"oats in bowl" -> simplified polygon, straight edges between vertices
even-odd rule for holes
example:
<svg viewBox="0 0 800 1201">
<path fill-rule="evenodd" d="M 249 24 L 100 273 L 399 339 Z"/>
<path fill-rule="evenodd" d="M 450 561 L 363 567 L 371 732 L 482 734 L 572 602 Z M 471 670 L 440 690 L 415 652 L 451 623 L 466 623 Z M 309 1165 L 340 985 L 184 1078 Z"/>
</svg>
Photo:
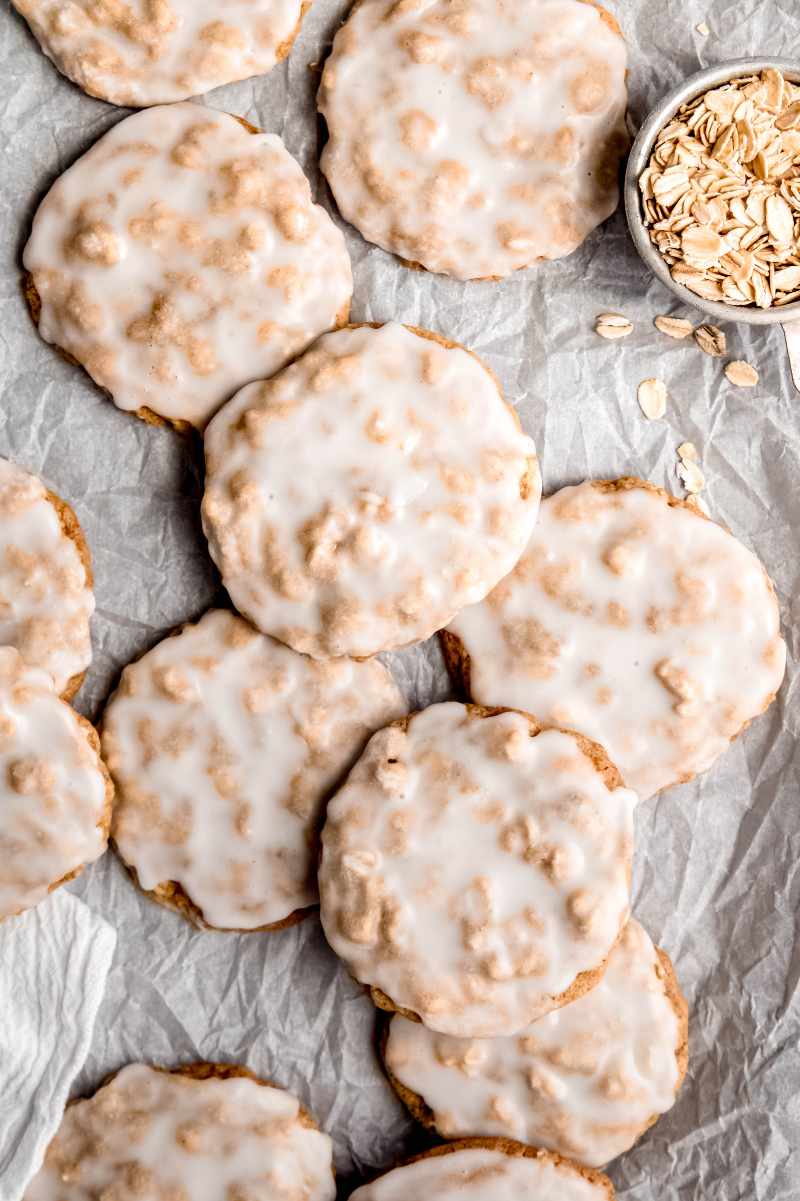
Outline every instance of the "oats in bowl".
<svg viewBox="0 0 800 1201">
<path fill-rule="evenodd" d="M 800 85 L 790 82 L 778 69 L 770 68 L 723 83 L 684 104 L 657 136 L 648 164 L 639 177 L 645 227 L 675 280 L 703 299 L 736 306 L 779 307 L 800 299 Z"/>
</svg>

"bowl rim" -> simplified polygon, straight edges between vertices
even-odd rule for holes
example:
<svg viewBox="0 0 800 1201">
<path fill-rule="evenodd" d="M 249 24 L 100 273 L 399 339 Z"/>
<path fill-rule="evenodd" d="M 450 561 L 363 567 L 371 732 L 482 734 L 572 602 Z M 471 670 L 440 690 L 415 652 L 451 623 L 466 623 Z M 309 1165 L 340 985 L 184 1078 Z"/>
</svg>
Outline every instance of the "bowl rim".
<svg viewBox="0 0 800 1201">
<path fill-rule="evenodd" d="M 653 108 L 642 123 L 629 154 L 624 183 L 624 204 L 629 231 L 640 257 L 661 282 L 683 302 L 721 320 L 756 325 L 786 324 L 800 319 L 800 299 L 784 306 L 761 309 L 730 305 L 720 301 L 705 300 L 674 280 L 665 261 L 650 239 L 642 214 L 639 184 L 639 178 L 649 161 L 657 135 L 669 122 L 681 106 L 714 87 L 745 75 L 756 74 L 770 68 L 779 70 L 794 83 L 800 83 L 800 59 L 747 57 L 723 62 L 696 72 L 672 88 Z"/>
</svg>

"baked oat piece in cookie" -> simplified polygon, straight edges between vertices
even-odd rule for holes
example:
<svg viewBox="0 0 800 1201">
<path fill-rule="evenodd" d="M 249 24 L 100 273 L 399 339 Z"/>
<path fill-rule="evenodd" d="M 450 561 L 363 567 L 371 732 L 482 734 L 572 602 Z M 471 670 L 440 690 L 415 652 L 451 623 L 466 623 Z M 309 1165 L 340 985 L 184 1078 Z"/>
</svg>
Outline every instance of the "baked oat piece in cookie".
<svg viewBox="0 0 800 1201">
<path fill-rule="evenodd" d="M 11 0 L 15 8 L 26 18 L 42 49 L 61 72 L 91 95 L 122 106 L 141 107 L 183 100 L 225 84 L 266 73 L 288 55 L 310 0 Z"/>
<path fill-rule="evenodd" d="M 320 868 L 321 920 L 329 943 L 359 981 L 372 986 L 375 1003 L 421 1021 L 434 1030 L 462 1037 L 499 1037 L 516 1033 L 533 1020 L 594 988 L 628 915 L 634 794 L 621 786 L 619 775 L 597 746 L 568 732 L 539 729 L 526 714 L 446 703 L 419 712 L 374 735 L 343 787 L 328 804 Z"/>
<path fill-rule="evenodd" d="M 469 1040 L 436 1033 L 397 1014 L 391 1020 L 382 1052 L 390 1079 L 414 1116 L 446 1138 L 478 1134 L 514 1138 L 531 1145 L 549 1148 L 590 1166 L 601 1166 L 630 1148 L 638 1137 L 672 1106 L 687 1067 L 688 1011 L 668 956 L 654 946 L 643 928 L 631 919 L 610 954 L 603 979 L 586 995 L 534 1022 L 514 1038 Z"/>
<path fill-rule="evenodd" d="M 262 635 L 233 613 L 216 610 L 161 642 L 123 672 L 120 686 L 105 709 L 102 748 L 118 789 L 112 836 L 120 854 L 145 892 L 202 926 L 243 930 L 283 927 L 300 918 L 318 899 L 316 880 L 317 837 L 324 801 L 362 750 L 370 734 L 406 710 L 389 672 L 378 662 L 315 662 Z"/>
<path fill-rule="evenodd" d="M 29 909 L 43 901 L 51 891 L 78 875 L 83 867 L 99 858 L 107 846 L 114 787 L 99 756 L 99 741 L 93 728 L 56 694 L 51 676 L 41 669 L 27 666 L 13 647 L 0 647 L 0 921 Z"/>
<path fill-rule="evenodd" d="M 195 1064 L 169 1071 L 135 1063 L 120 1070 L 90 1099 L 69 1104 L 60 1128 L 45 1154 L 44 1164 L 27 1189 L 23 1201 L 234 1201 L 335 1201 L 331 1143 L 292 1094 L 258 1079 L 245 1069 L 229 1065 Z"/>
<path fill-rule="evenodd" d="M 57 180 L 38 209 L 24 256 L 28 299 L 42 336 L 78 360 L 121 409 L 198 428 L 244 383 L 273 374 L 321 333 L 347 320 L 353 275 L 342 235 L 322 208 L 312 203 L 308 181 L 277 135 L 259 133 L 228 114 L 187 103 L 149 109 L 119 122 Z"/>
<path fill-rule="evenodd" d="M 592 0 L 361 0 L 337 35 L 323 74 L 318 103 L 331 135 L 320 160 L 341 212 L 365 238 L 413 264 L 462 279 L 504 277 L 539 260 L 567 256 L 618 207 L 618 168 L 626 147 L 626 47 L 614 19 Z"/>
<path fill-rule="evenodd" d="M 512 573 L 479 605 L 463 611 L 442 636 L 449 664 L 476 703 L 517 705 L 543 723 L 565 725 L 602 744 L 630 787 L 644 798 L 706 770 L 750 721 L 770 705 L 783 679 L 786 655 L 774 588 L 757 558 L 724 529 L 694 507 L 639 479 L 588 482 L 563 489 L 544 501 L 532 541 Z"/>
<path fill-rule="evenodd" d="M 346 655 L 361 657 L 423 639 L 442 627 L 461 607 L 485 595 L 515 564 L 536 522 L 541 485 L 534 445 L 501 395 L 496 380 L 474 355 L 434 334 L 393 323 L 379 327 L 357 326 L 323 336 L 307 353 L 275 378 L 243 389 L 210 424 L 206 437 L 207 478 L 202 516 L 212 555 L 237 608 L 258 626 L 301 652 L 318 657 Z"/>
<path fill-rule="evenodd" d="M 560 1156 L 503 1139 L 467 1139 L 434 1148 L 385 1174 L 352 1194 L 351 1201 L 614 1201 L 614 1191 L 609 1179 L 600 1173 L 572 1163 Z"/>
<path fill-rule="evenodd" d="M 15 646 L 27 664 L 47 670 L 63 699 L 69 699 L 77 693 L 91 659 L 90 620 L 95 608 L 90 553 L 73 509 L 32 474 L 0 457 L 0 646 Z"/>
</svg>

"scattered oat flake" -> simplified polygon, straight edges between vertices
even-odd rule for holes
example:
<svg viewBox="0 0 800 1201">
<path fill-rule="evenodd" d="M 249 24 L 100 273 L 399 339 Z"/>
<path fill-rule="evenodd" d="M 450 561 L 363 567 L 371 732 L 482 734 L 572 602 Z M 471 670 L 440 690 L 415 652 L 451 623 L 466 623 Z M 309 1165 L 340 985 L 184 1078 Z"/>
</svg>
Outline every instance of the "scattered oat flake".
<svg viewBox="0 0 800 1201">
<path fill-rule="evenodd" d="M 642 381 L 639 385 L 637 395 L 639 405 L 644 415 L 650 420 L 658 419 L 664 416 L 666 410 L 667 390 L 665 384 L 660 380 L 652 378 Z"/>
<path fill-rule="evenodd" d="M 685 339 L 693 333 L 693 327 L 691 322 L 687 320 L 664 315 L 659 315 L 654 320 L 654 324 L 659 331 L 674 339 Z"/>
<path fill-rule="evenodd" d="M 623 315 L 618 313 L 608 312 L 597 315 L 595 323 L 595 332 L 600 336 L 608 340 L 616 340 L 626 337 L 633 332 L 633 323 Z"/>
<path fill-rule="evenodd" d="M 705 478 L 703 473 L 698 464 L 693 460 L 687 460 L 680 461 L 677 468 L 677 473 L 686 491 L 692 495 L 699 493 L 705 486 Z"/>
<path fill-rule="evenodd" d="M 697 461 L 699 457 L 697 449 L 692 442 L 684 442 L 679 446 L 677 451 L 679 458 L 683 461 Z"/>
<path fill-rule="evenodd" d="M 759 375 L 757 370 L 750 364 L 744 361 L 730 361 L 725 368 L 725 374 L 729 381 L 736 386 L 741 387 L 755 387 L 759 381 Z"/>
<path fill-rule="evenodd" d="M 710 28 L 706 22 L 702 22 L 695 26 L 697 33 L 704 37 L 708 37 L 710 34 Z"/>
<path fill-rule="evenodd" d="M 713 357 L 723 357 L 727 350 L 726 334 L 717 327 L 709 324 L 703 324 L 694 329 L 694 338 L 698 346 L 707 354 Z"/>
</svg>

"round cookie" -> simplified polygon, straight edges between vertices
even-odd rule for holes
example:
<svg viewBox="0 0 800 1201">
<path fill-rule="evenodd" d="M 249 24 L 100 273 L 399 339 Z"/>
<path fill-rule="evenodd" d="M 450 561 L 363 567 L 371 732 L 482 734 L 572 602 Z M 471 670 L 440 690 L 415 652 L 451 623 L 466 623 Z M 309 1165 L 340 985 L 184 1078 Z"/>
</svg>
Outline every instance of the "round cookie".
<svg viewBox="0 0 800 1201">
<path fill-rule="evenodd" d="M 541 488 L 535 448 L 500 393 L 496 380 L 474 355 L 436 335 L 393 323 L 382 326 L 357 326 L 326 335 L 276 378 L 244 388 L 211 422 L 206 437 L 207 476 L 202 518 L 212 554 L 236 607 L 262 629 L 300 651 L 318 657 L 346 655 L 362 657 L 429 637 L 465 605 L 485 595 L 515 564 L 535 524 Z"/>
<path fill-rule="evenodd" d="M 446 1138 L 475 1134 L 507 1137 L 558 1152 L 590 1166 L 601 1166 L 630 1148 L 639 1136 L 672 1106 L 687 1069 L 688 1011 L 668 956 L 654 946 L 643 928 L 631 919 L 610 954 L 603 978 L 588 994 L 534 1022 L 515 1038 L 467 1040 L 436 1033 L 397 1014 L 391 1019 L 382 1052 L 389 1077 L 414 1116 Z"/>
<path fill-rule="evenodd" d="M 575 1201 L 614 1201 L 614 1191 L 610 1180 L 603 1174 L 570 1162 L 557 1155 L 502 1139 L 467 1139 L 436 1147 L 379 1177 L 372 1183 L 355 1190 L 350 1201 L 425 1201 Z"/>
<path fill-rule="evenodd" d="M 628 785 L 644 798 L 708 769 L 748 723 L 770 705 L 783 679 L 786 653 L 774 589 L 758 559 L 725 530 L 695 508 L 642 480 L 628 478 L 615 481 L 593 481 L 563 489 L 544 501 L 531 543 L 511 574 L 482 602 L 460 613 L 443 636 L 447 662 L 475 702 L 522 707 L 544 724 L 566 725 L 603 745 Z"/>
<path fill-rule="evenodd" d="M 617 208 L 619 164 L 628 144 L 626 132 L 626 47 L 614 18 L 591 0 L 367 0 L 361 0 L 337 35 L 323 74 L 317 103 L 331 135 L 320 160 L 342 215 L 366 238 L 414 265 L 462 279 L 503 277 L 539 261 L 568 255 Z"/>
<path fill-rule="evenodd" d="M 11 0 L 14 6 L 27 21 L 43 50 L 61 72 L 91 95 L 118 105 L 141 107 L 183 100 L 226 84 L 266 73 L 288 55 L 310 0 L 123 0 Z"/>
<path fill-rule="evenodd" d="M 451 702 L 428 708 L 377 733 L 327 809 L 319 878 L 322 923 L 329 943 L 359 981 L 372 987 L 375 1003 L 424 1022 L 430 1029 L 462 1037 L 498 1037 L 514 1034 L 536 1018 L 575 999 L 597 984 L 609 953 L 628 917 L 634 794 L 622 787 L 618 774 L 598 747 L 568 732 L 539 729 L 526 714 L 508 710 L 485 710 Z"/>
<path fill-rule="evenodd" d="M 230 115 L 187 103 L 149 109 L 119 122 L 57 180 L 38 209 L 24 256 L 28 300 L 42 336 L 80 363 L 120 408 L 151 420 L 165 419 L 180 428 L 201 427 L 242 384 L 273 374 L 323 332 L 347 320 L 353 277 L 343 236 L 322 208 L 313 204 L 308 181 L 277 135 L 260 133 Z"/>
<path fill-rule="evenodd" d="M 406 710 L 389 672 L 378 662 L 315 662 L 258 633 L 232 612 L 215 610 L 160 643 L 127 669 L 103 716 L 103 750 L 117 787 L 112 837 L 121 856 L 144 891 L 201 926 L 245 931 L 282 928 L 303 916 L 318 900 L 316 881 L 317 836 L 324 802 L 363 748 L 370 734 Z"/>
<path fill-rule="evenodd" d="M 71 699 L 81 686 L 92 655 L 90 620 L 95 608 L 90 553 L 74 511 L 31 474 L 6 459 L 0 458 L 0 646 L 14 646 L 28 665 L 44 669 L 52 676 L 56 690 L 66 700 Z"/>
<path fill-rule="evenodd" d="M 26 1190 L 23 1201 L 93 1201 L 97 1198 L 189 1198 L 193 1201 L 270 1201 L 282 1197 L 318 1201 L 335 1201 L 331 1143 L 292 1094 L 259 1079 L 245 1069 L 230 1065 L 194 1064 L 171 1071 L 134 1063 L 117 1072 L 92 1098 L 69 1104 L 60 1128 L 47 1150 L 43 1165 Z"/>
<path fill-rule="evenodd" d="M 114 788 L 99 755 L 99 741 L 93 727 L 57 696 L 49 673 L 25 665 L 15 648 L 0 646 L 0 921 L 36 906 L 56 888 L 78 875 L 83 867 L 99 858 L 106 849 Z"/>
</svg>

